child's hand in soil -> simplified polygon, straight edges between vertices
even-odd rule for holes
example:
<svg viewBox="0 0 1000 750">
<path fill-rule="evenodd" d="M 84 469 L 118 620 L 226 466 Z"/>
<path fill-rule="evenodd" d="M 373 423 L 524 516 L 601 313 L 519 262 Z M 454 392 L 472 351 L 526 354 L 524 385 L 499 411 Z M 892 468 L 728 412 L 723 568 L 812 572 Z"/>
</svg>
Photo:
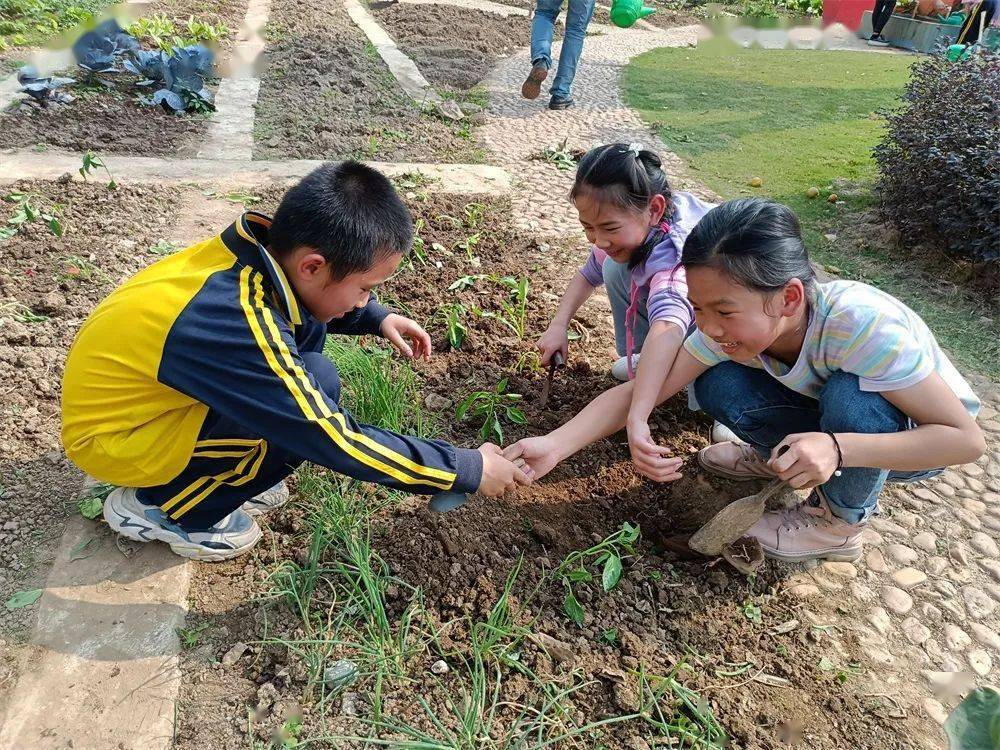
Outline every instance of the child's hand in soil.
<svg viewBox="0 0 1000 750">
<path fill-rule="evenodd" d="M 682 458 L 670 456 L 671 450 L 654 442 L 647 421 L 642 421 L 628 422 L 626 426 L 631 457 L 637 471 L 641 474 L 657 482 L 665 482 L 674 481 L 681 478 L 680 469 L 683 462 Z"/>
<path fill-rule="evenodd" d="M 501 495 L 508 490 L 513 489 L 517 484 L 528 485 L 532 482 L 533 475 L 531 468 L 526 466 L 522 469 L 505 456 L 501 448 L 492 443 L 486 443 L 478 448 L 483 457 L 482 478 L 477 492 L 488 497 Z"/>
<path fill-rule="evenodd" d="M 533 479 L 539 479 L 552 470 L 559 462 L 556 447 L 548 435 L 525 438 L 509 446 L 504 450 L 503 455 L 509 460 L 522 459 L 527 467 L 533 472 Z"/>
<path fill-rule="evenodd" d="M 789 435 L 774 448 L 768 466 L 792 487 L 796 489 L 811 488 L 827 482 L 837 469 L 839 458 L 837 446 L 829 434 L 817 432 Z M 786 446 L 787 450 L 779 453 Z"/>
<path fill-rule="evenodd" d="M 568 361 L 568 335 L 566 327 L 554 324 L 552 324 L 536 342 L 536 347 L 539 352 L 542 366 L 548 366 L 553 355 L 557 352 L 562 353 L 563 362 Z"/>
<path fill-rule="evenodd" d="M 421 326 L 411 319 L 391 312 L 382 322 L 380 328 L 381 333 L 400 354 L 409 358 L 429 360 L 432 349 L 430 336 Z M 406 337 L 410 340 L 411 344 L 405 342 Z"/>
</svg>

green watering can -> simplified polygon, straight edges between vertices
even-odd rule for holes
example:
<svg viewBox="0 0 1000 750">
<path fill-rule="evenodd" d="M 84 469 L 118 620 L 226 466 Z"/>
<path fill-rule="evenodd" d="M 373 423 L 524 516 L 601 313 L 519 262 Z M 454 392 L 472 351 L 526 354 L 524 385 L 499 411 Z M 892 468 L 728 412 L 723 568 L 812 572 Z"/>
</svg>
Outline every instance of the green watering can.
<svg viewBox="0 0 1000 750">
<path fill-rule="evenodd" d="M 654 8 L 644 6 L 642 0 L 613 0 L 611 5 L 610 16 L 612 22 L 617 26 L 623 28 L 627 28 L 631 26 L 638 20 L 646 17 L 655 12 Z"/>
</svg>

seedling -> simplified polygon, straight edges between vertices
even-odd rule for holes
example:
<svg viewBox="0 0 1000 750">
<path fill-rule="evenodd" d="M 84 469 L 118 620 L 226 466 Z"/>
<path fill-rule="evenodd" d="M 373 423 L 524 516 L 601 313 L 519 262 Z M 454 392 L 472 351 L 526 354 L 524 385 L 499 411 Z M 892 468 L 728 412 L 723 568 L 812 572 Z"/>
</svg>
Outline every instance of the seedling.
<svg viewBox="0 0 1000 750">
<path fill-rule="evenodd" d="M 475 265 L 479 265 L 479 260 L 473 251 L 480 241 L 481 233 L 474 233 L 455 243 L 454 248 L 462 250 L 466 253 L 468 260 Z"/>
<path fill-rule="evenodd" d="M 612 646 L 613 646 L 617 643 L 618 633 L 616 629 L 607 629 L 602 631 L 599 637 L 600 641 Z"/>
<path fill-rule="evenodd" d="M 100 276 L 101 272 L 99 268 L 92 260 L 76 255 L 69 255 L 59 258 L 63 268 L 59 276 L 64 280 L 75 279 L 89 281 Z"/>
<path fill-rule="evenodd" d="M 58 217 L 58 206 L 53 207 L 49 212 L 44 211 L 36 203 L 43 197 L 37 193 L 30 192 L 26 193 L 15 192 L 6 196 L 6 200 L 16 203 L 17 209 L 7 222 L 9 226 L 6 231 L 0 232 L 0 239 L 6 239 L 15 234 L 26 224 L 32 223 L 39 219 L 45 222 L 51 233 L 58 237 L 62 237 L 65 229 Z"/>
<path fill-rule="evenodd" d="M 26 324 L 39 323 L 49 320 L 48 316 L 34 312 L 29 308 L 16 300 L 0 301 L 0 321 L 8 317 L 18 322 Z"/>
<path fill-rule="evenodd" d="M 582 155 L 578 150 L 569 149 L 567 146 L 568 139 L 564 139 L 561 143 L 548 146 L 539 153 L 532 157 L 537 160 L 543 160 L 553 163 L 559 170 L 563 171 L 575 169 L 578 161 Z"/>
<path fill-rule="evenodd" d="M 409 260 L 409 266 L 413 268 L 413 261 L 415 260 L 423 266 L 427 265 L 427 255 L 425 242 L 421 235 L 421 231 L 425 228 L 425 220 L 419 217 L 414 223 L 413 246 Z"/>
<path fill-rule="evenodd" d="M 486 207 L 483 203 L 473 202 L 464 206 L 465 222 L 468 227 L 474 229 L 478 228 L 482 224 L 485 214 Z"/>
<path fill-rule="evenodd" d="M 159 255 L 163 256 L 172 254 L 181 248 L 180 244 L 169 240 L 161 239 L 149 248 L 149 252 L 154 255 Z"/>
<path fill-rule="evenodd" d="M 483 317 L 495 318 L 506 326 L 520 339 L 524 338 L 526 323 L 526 305 L 529 292 L 529 284 L 527 276 L 517 279 L 510 277 L 503 277 L 497 281 L 511 289 L 510 299 L 501 301 L 501 312 L 484 312 Z"/>
<path fill-rule="evenodd" d="M 466 309 L 461 303 L 449 303 L 436 308 L 435 317 L 444 322 L 446 329 L 446 334 L 449 345 L 454 349 L 460 349 L 468 330 L 462 321 L 462 317 L 466 314 Z"/>
<path fill-rule="evenodd" d="M 540 355 L 537 351 L 522 352 L 511 371 L 516 374 L 531 373 L 538 372 L 542 370 Z"/>
<path fill-rule="evenodd" d="M 757 625 L 762 625 L 762 613 L 760 607 L 750 600 L 746 600 L 742 606 L 742 612 L 744 616 L 753 623 Z"/>
<path fill-rule="evenodd" d="M 598 544 L 585 550 L 571 552 L 555 571 L 555 576 L 561 579 L 566 591 L 564 602 L 564 612 L 581 628 L 584 621 L 584 610 L 575 595 L 573 585 L 579 583 L 589 583 L 595 579 L 588 566 L 600 567 L 602 588 L 606 593 L 616 587 L 623 573 L 622 560 L 626 555 L 635 554 L 635 544 L 640 534 L 640 528 L 625 521 L 620 530 L 611 535 Z"/>
<path fill-rule="evenodd" d="M 109 181 L 107 185 L 108 190 L 115 190 L 118 186 L 106 164 L 89 150 L 83 155 L 82 164 L 78 171 L 85 181 L 94 169 L 103 169 L 107 174 Z"/>
<path fill-rule="evenodd" d="M 483 420 L 479 432 L 483 440 L 502 444 L 504 439 L 501 422 L 503 417 L 509 423 L 521 425 L 526 424 L 527 420 L 522 410 L 516 406 L 522 399 L 522 394 L 507 392 L 508 378 L 502 378 L 492 391 L 476 391 L 470 394 L 457 405 L 456 418 L 461 421 L 467 416 Z"/>
<path fill-rule="evenodd" d="M 199 625 L 191 628 L 176 628 L 176 632 L 180 640 L 183 649 L 188 650 L 196 647 L 199 645 L 201 634 L 209 627 L 209 623 L 203 623 Z"/>
<path fill-rule="evenodd" d="M 470 288 L 478 281 L 490 278 L 487 275 L 479 274 L 477 275 L 466 275 L 461 277 L 452 283 L 448 288 L 449 291 L 461 291 Z"/>
<path fill-rule="evenodd" d="M 245 207 L 249 207 L 258 203 L 262 200 L 260 196 L 251 193 L 245 190 L 232 190 L 224 195 L 225 200 L 234 203 L 240 203 Z"/>
</svg>

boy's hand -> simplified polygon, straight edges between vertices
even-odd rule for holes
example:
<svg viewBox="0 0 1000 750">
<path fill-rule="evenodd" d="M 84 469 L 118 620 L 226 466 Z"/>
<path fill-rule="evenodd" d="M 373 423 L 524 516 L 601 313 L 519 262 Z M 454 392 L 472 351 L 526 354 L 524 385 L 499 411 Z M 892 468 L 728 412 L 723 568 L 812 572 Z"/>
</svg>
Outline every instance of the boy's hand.
<svg viewBox="0 0 1000 750">
<path fill-rule="evenodd" d="M 812 488 L 828 481 L 837 469 L 839 456 L 836 445 L 831 437 L 826 433 L 813 432 L 789 435 L 772 450 L 772 456 L 768 463 L 769 467 L 791 486 L 796 489 Z M 784 452 L 778 453 L 784 447 L 788 447 Z"/>
<path fill-rule="evenodd" d="M 527 467 L 532 471 L 533 479 L 539 479 L 551 471 L 559 462 L 553 441 L 546 435 L 537 437 L 525 438 L 509 446 L 504 450 L 503 455 L 510 460 L 522 459 Z"/>
<path fill-rule="evenodd" d="M 532 482 L 533 472 L 526 464 L 523 469 L 510 460 L 504 457 L 503 451 L 494 444 L 486 443 L 478 448 L 483 457 L 482 478 L 477 492 L 488 497 L 498 496 L 513 488 L 518 484 L 528 485 Z"/>
<path fill-rule="evenodd" d="M 382 334 L 400 354 L 409 358 L 429 360 L 432 349 L 430 336 L 421 326 L 411 319 L 391 312 L 381 323 L 380 330 Z M 412 345 L 406 343 L 404 337 L 409 339 Z"/>
<path fill-rule="evenodd" d="M 562 354 L 563 362 L 568 362 L 568 334 L 565 326 L 557 325 L 553 323 L 537 341 L 535 345 L 539 352 L 542 366 L 548 366 L 554 353 L 558 351 Z"/>
<path fill-rule="evenodd" d="M 631 456 L 634 466 L 639 473 L 657 482 L 675 481 L 681 477 L 680 470 L 683 462 L 682 458 L 672 457 L 670 449 L 659 445 L 653 441 L 647 421 L 630 422 L 626 426 Z"/>
</svg>

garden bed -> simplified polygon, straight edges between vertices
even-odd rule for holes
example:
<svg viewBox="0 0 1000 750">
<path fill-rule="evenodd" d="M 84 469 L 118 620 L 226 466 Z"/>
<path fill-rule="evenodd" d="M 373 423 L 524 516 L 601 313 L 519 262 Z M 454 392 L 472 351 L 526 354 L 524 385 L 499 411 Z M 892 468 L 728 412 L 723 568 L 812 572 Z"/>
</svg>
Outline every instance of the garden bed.
<svg viewBox="0 0 1000 750">
<path fill-rule="evenodd" d="M 529 44 L 531 22 L 523 16 L 505 17 L 495 13 L 441 5 L 417 5 L 396 3 L 376 12 L 376 17 L 403 51 L 413 59 L 424 76 L 439 90 L 465 93 L 481 82 L 500 59 Z"/>
<path fill-rule="evenodd" d="M 687 478 L 668 486 L 653 485 L 633 473 L 622 434 L 584 450 L 536 485 L 493 501 L 475 498 L 464 508 L 441 516 L 427 510 L 427 498 L 388 495 L 365 486 L 341 487 L 334 475 L 312 468 L 298 472 L 292 504 L 263 518 L 266 538 L 249 558 L 200 569 L 192 585 L 177 736 L 179 749 L 309 741 L 318 747 L 347 748 L 370 746 L 349 737 L 374 737 L 394 747 L 481 747 L 489 734 L 499 747 L 649 748 L 668 736 L 709 740 L 721 721 L 736 747 L 771 748 L 786 740 L 811 748 L 902 747 L 896 737 L 913 737 L 926 730 L 918 718 L 896 719 L 888 703 L 865 695 L 884 691 L 850 666 L 861 658 L 853 635 L 817 630 L 798 604 L 776 590 L 787 570 L 771 565 L 749 580 L 722 565 L 686 560 L 669 551 L 668 537 L 691 528 L 748 487 L 705 478 L 689 463 Z M 454 421 L 455 404 L 471 391 L 492 389 L 506 375 L 510 392 L 520 393 L 527 425 L 503 424 L 506 442 L 555 427 L 611 383 L 606 370 L 612 359 L 608 309 L 596 298 L 577 315 L 584 338 L 572 344 L 569 367 L 557 375 L 548 409 L 537 407 L 543 375 L 525 364 L 533 337 L 545 327 L 566 282 L 584 256 L 583 248 L 539 248 L 534 240 L 510 230 L 508 205 L 460 197 L 420 199 L 412 189 L 427 263 L 403 270 L 380 291 L 384 300 L 427 324 L 437 350 L 430 364 L 418 366 L 414 389 L 400 391 L 402 425 L 467 445 L 482 442 L 475 423 Z M 587 559 L 596 580 L 571 586 L 583 613 L 580 627 L 566 615 L 567 584 L 552 572 L 572 552 L 592 548 L 623 529 L 626 522 L 640 526 L 642 537 L 631 553 L 624 547 L 624 576 L 611 592 L 602 591 L 600 566 Z M 654 415 L 654 432 L 680 454 L 689 455 L 705 444 L 709 425 L 677 397 Z M 523 337 L 472 310 L 498 311 L 510 290 L 491 278 L 478 278 L 457 291 L 445 291 L 463 276 L 526 276 L 530 278 Z M 439 306 L 458 301 L 465 307 L 466 338 L 460 351 L 448 350 Z M 323 669 L 342 657 L 360 665 L 360 680 L 341 693 L 323 688 Z M 346 397 L 362 415 L 364 396 L 374 379 L 345 378 Z M 407 365 L 397 364 L 381 376 L 399 384 L 414 378 Z M 770 630 L 795 620 L 785 635 Z"/>
<path fill-rule="evenodd" d="M 481 151 L 472 139 L 469 123 L 451 123 L 424 112 L 406 96 L 376 52 L 351 20 L 340 3 L 327 3 L 320 0 L 277 0 L 272 4 L 267 32 L 268 45 L 256 113 L 254 158 L 262 159 L 312 158 L 325 159 L 351 156 L 382 161 L 425 161 L 471 163 L 483 161 Z"/>
</svg>

